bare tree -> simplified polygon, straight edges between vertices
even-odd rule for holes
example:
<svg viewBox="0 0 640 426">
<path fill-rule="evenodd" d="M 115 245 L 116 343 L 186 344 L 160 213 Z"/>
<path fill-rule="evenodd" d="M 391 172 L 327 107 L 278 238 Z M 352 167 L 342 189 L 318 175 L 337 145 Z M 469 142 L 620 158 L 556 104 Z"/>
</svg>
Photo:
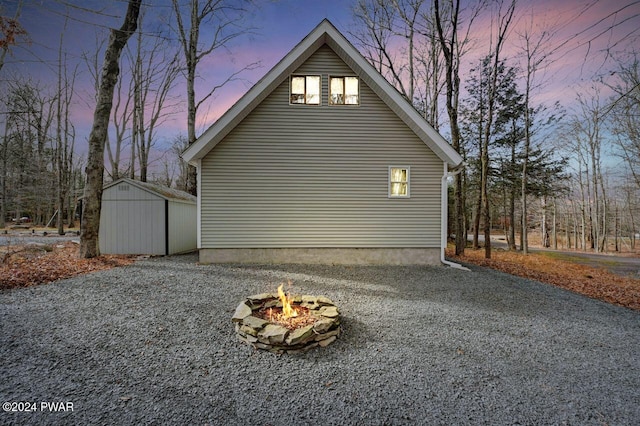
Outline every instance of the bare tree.
<svg viewBox="0 0 640 426">
<path fill-rule="evenodd" d="M 357 24 L 350 32 L 366 58 L 408 101 L 414 105 L 434 127 L 438 128 L 438 98 L 444 85 L 441 62 L 441 51 L 433 21 L 434 9 L 427 0 L 359 0 L 353 8 L 354 17 Z"/>
<path fill-rule="evenodd" d="M 19 91 L 23 96 L 25 110 L 16 112 L 23 118 L 22 125 L 27 127 L 26 134 L 17 137 L 21 140 L 20 150 L 26 150 L 19 156 L 31 163 L 21 165 L 19 182 L 21 187 L 26 189 L 31 193 L 25 199 L 36 223 L 41 223 L 49 212 L 50 203 L 36 202 L 36 200 L 45 200 L 50 201 L 51 197 L 48 193 L 55 193 L 53 183 L 56 179 L 48 174 L 48 167 L 51 162 L 50 149 L 51 137 L 50 131 L 54 121 L 54 112 L 55 96 L 49 95 L 38 83 L 31 86 L 27 84 L 24 91 Z M 16 86 L 22 83 L 15 82 Z"/>
<path fill-rule="evenodd" d="M 410 102 L 413 103 L 416 84 L 416 78 L 417 74 L 416 69 L 416 48 L 418 31 L 419 19 L 422 16 L 420 12 L 426 0 L 391 0 L 394 6 L 403 25 L 399 34 L 406 39 L 408 45 L 406 49 L 407 63 L 407 70 L 409 81 L 407 96 Z"/>
<path fill-rule="evenodd" d="M 615 83 L 609 85 L 617 95 L 611 99 L 611 107 L 605 112 L 610 114 L 612 131 L 615 136 L 615 142 L 618 149 L 616 154 L 624 160 L 636 185 L 640 190 L 640 53 L 634 50 L 619 58 L 617 70 L 613 72 L 617 78 Z"/>
<path fill-rule="evenodd" d="M 72 168 L 73 166 L 73 154 L 75 138 L 75 131 L 69 117 L 70 109 L 74 92 L 75 81 L 77 73 L 77 65 L 70 76 L 68 71 L 66 56 L 62 52 L 64 33 L 66 29 L 66 20 L 65 27 L 60 37 L 60 44 L 58 54 L 58 74 L 56 108 L 56 133 L 55 156 L 57 171 L 57 226 L 59 235 L 64 235 L 64 211 L 70 189 Z"/>
<path fill-rule="evenodd" d="M 114 90 L 114 98 L 112 110 L 112 121 L 115 132 L 112 134 L 107 133 L 107 140 L 105 143 L 105 149 L 107 154 L 108 164 L 106 170 L 110 180 L 115 181 L 128 172 L 122 167 L 125 144 L 128 138 L 127 133 L 131 119 L 132 111 L 132 95 L 134 88 L 132 79 L 126 80 L 119 77 Z M 94 95 L 94 100 L 97 101 L 100 82 L 100 54 L 103 50 L 106 41 L 103 35 L 101 36 L 97 31 L 96 35 L 95 48 L 88 52 L 83 52 L 82 57 L 92 81 L 95 90 Z"/>
<path fill-rule="evenodd" d="M 8 190 L 7 183 L 9 175 L 8 169 L 9 161 L 8 155 L 9 153 L 9 122 L 8 117 L 5 116 L 4 131 L 0 146 L 0 222 L 0 226 L 4 229 L 8 207 L 8 199 L 7 201 Z"/>
<path fill-rule="evenodd" d="M 423 50 L 418 55 L 417 61 L 423 66 L 418 67 L 418 71 L 424 92 L 419 95 L 422 100 L 422 109 L 426 120 L 438 131 L 440 126 L 439 114 L 440 98 L 445 86 L 443 75 L 444 68 L 442 64 L 442 50 L 438 38 L 437 29 L 434 23 L 435 10 L 432 2 L 428 10 L 423 12 L 424 27 L 422 35 L 426 38 L 426 42 L 419 48 Z M 422 92 L 419 86 L 418 93 Z"/>
<path fill-rule="evenodd" d="M 549 45 L 554 35 L 554 30 L 547 28 L 543 28 L 536 34 L 534 24 L 535 20 L 533 8 L 522 31 L 518 32 L 520 43 L 519 47 L 522 60 L 521 66 L 524 71 L 524 100 L 525 106 L 524 115 L 524 148 L 521 175 L 521 205 L 522 211 L 521 236 L 521 249 L 524 254 L 528 254 L 528 216 L 527 193 L 529 159 L 532 142 L 532 128 L 534 124 L 531 117 L 532 105 L 532 94 L 540 83 L 536 81 L 538 72 L 553 63 L 550 57 L 552 50 Z"/>
<path fill-rule="evenodd" d="M 176 16 L 178 40 L 184 53 L 187 97 L 187 136 L 190 145 L 196 140 L 196 120 L 199 107 L 210 98 L 219 89 L 228 83 L 235 80 L 241 72 L 255 68 L 259 63 L 252 63 L 231 74 L 224 80 L 215 84 L 198 99 L 196 99 L 195 83 L 198 72 L 198 66 L 202 59 L 215 52 L 226 48 L 233 40 L 246 34 L 249 29 L 243 24 L 245 16 L 252 2 L 251 0 L 206 0 L 201 3 L 197 0 L 189 0 L 186 6 L 182 5 L 179 0 L 172 0 L 173 10 Z M 196 183 L 195 168 L 190 167 L 189 192 L 196 195 Z M 201 26 L 207 24 L 207 31 L 212 37 L 207 40 L 201 39 Z"/>
<path fill-rule="evenodd" d="M 384 0 L 359 0 L 353 8 L 353 13 L 358 23 L 353 30 L 348 31 L 356 41 L 366 59 L 410 102 L 412 101 L 405 83 L 404 64 L 397 57 L 392 46 L 403 41 L 398 40 L 398 25 L 394 22 L 398 19 L 396 7 L 397 2 L 388 2 Z"/>
<path fill-rule="evenodd" d="M 56 96 L 48 93 L 41 84 L 19 75 L 8 78 L 6 101 L 5 128 L 2 150 L 2 200 L 4 212 L 13 211 L 15 217 L 19 218 L 28 212 L 34 222 L 42 223 L 45 216 L 51 214 L 54 202 L 55 186 L 55 166 L 51 146 L 52 140 L 51 129 L 54 124 Z"/>
<path fill-rule="evenodd" d="M 187 191 L 188 171 L 188 164 L 182 159 L 181 154 L 189 145 L 187 137 L 184 135 L 177 135 L 175 138 L 168 154 L 173 158 L 172 164 L 174 164 L 177 169 L 175 173 L 175 184 L 176 188 L 186 192 Z"/>
<path fill-rule="evenodd" d="M 563 135 L 566 147 L 571 151 L 577 167 L 575 179 L 579 187 L 581 209 L 582 237 L 582 249 L 588 248 L 586 242 L 590 241 L 590 248 L 599 251 L 604 250 L 607 230 L 607 203 L 604 177 L 602 171 L 604 136 L 604 108 L 601 103 L 599 89 L 594 87 L 591 93 L 578 95 L 578 110 L 573 114 Z"/>
<path fill-rule="evenodd" d="M 469 41 L 469 34 L 472 24 L 483 4 L 479 4 L 477 9 L 472 10 L 468 19 L 466 30 L 462 29 L 460 0 L 448 0 L 446 6 L 442 9 L 439 0 L 434 0 L 434 19 L 437 32 L 437 38 L 443 53 L 445 68 L 446 94 L 446 105 L 451 131 L 452 146 L 456 151 L 461 152 L 461 137 L 458 117 L 459 109 L 460 83 L 460 63 L 461 57 Z M 466 241 L 466 225 L 464 208 L 463 177 L 458 173 L 454 179 L 455 196 L 454 200 L 455 216 L 455 251 L 456 255 L 464 253 Z"/>
<path fill-rule="evenodd" d="M 168 187 L 172 187 L 182 191 L 187 192 L 187 184 L 188 164 L 182 158 L 182 152 L 189 146 L 186 135 L 180 134 L 172 139 L 172 144 L 163 154 L 160 160 L 161 169 L 152 173 L 151 177 L 151 181 Z"/>
<path fill-rule="evenodd" d="M 627 182 L 623 184 L 621 189 L 624 197 L 622 201 L 623 207 L 621 230 L 623 234 L 628 236 L 629 240 L 629 247 L 631 251 L 635 251 L 636 247 L 636 234 L 637 230 L 636 226 L 637 222 L 637 215 L 640 214 L 640 188 L 637 187 L 635 182 L 630 182 L 630 180 L 627 176 Z"/>
<path fill-rule="evenodd" d="M 122 156 L 124 152 L 125 142 L 128 138 L 127 134 L 133 115 L 133 98 L 131 95 L 135 90 L 135 79 L 130 79 L 123 93 L 124 79 L 120 77 L 116 85 L 114 96 L 114 102 L 112 119 L 115 130 L 113 137 L 107 136 L 107 140 L 105 145 L 110 166 L 108 172 L 112 181 L 116 181 L 122 176 L 128 174 L 126 169 L 122 168 Z M 132 168 L 133 162 L 133 158 L 130 165 Z M 127 170 L 131 174 L 131 169 Z"/>
<path fill-rule="evenodd" d="M 507 39 L 508 32 L 511 30 L 511 24 L 514 16 L 516 0 L 508 0 L 505 7 L 505 0 L 497 0 L 496 23 L 496 29 L 495 40 L 492 40 L 491 58 L 493 63 L 491 68 L 488 88 L 487 89 L 487 118 L 485 125 L 482 145 L 481 160 L 481 182 L 482 212 L 484 227 L 484 236 L 485 258 L 491 258 L 491 224 L 490 203 L 488 195 L 489 161 L 489 143 L 491 136 L 495 114 L 496 98 L 498 87 L 498 80 L 501 57 L 502 50 Z"/>
<path fill-rule="evenodd" d="M 99 255 L 99 243 L 98 239 L 100 222 L 100 216 L 104 169 L 104 152 L 108 126 L 112 108 L 114 88 L 119 75 L 119 59 L 122 51 L 129 39 L 137 29 L 137 22 L 141 4 L 141 0 L 129 0 L 127 10 L 123 24 L 119 29 L 112 29 L 105 53 L 105 58 L 102 70 L 92 129 L 89 138 L 89 150 L 86 171 L 86 182 L 81 225 L 80 256 L 84 258 L 92 258 Z"/>
<path fill-rule="evenodd" d="M 150 153 L 155 141 L 158 126 L 160 126 L 174 105 L 167 104 L 175 82 L 181 70 L 179 52 L 174 51 L 170 46 L 167 38 L 157 35 L 146 37 L 139 30 L 136 42 L 135 49 L 127 49 L 127 56 L 131 69 L 132 92 L 134 93 L 133 102 L 132 126 L 131 177 L 135 177 L 135 162 L 137 158 L 140 180 L 147 181 L 150 158 Z M 142 13 L 139 24 L 142 28 L 144 17 Z"/>
</svg>

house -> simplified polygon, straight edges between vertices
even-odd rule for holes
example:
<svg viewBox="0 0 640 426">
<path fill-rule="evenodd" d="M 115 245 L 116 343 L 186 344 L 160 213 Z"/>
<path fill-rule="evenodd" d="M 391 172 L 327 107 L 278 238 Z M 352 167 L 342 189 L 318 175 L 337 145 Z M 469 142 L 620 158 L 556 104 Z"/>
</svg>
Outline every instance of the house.
<svg viewBox="0 0 640 426">
<path fill-rule="evenodd" d="M 275 263 L 396 264 L 440 264 L 445 244 L 447 202 L 446 175 L 462 163 L 462 159 L 451 147 L 389 83 L 375 70 L 329 21 L 324 20 L 183 153 L 183 158 L 198 169 L 198 243 L 200 263 L 242 262 Z"/>
<path fill-rule="evenodd" d="M 197 247 L 196 224 L 197 206 L 195 197 L 185 192 L 149 183 L 123 178 L 107 185 L 103 188 L 99 235 L 99 244 L 100 252 L 106 254 L 136 254 L 167 255 L 195 251 Z"/>
</svg>

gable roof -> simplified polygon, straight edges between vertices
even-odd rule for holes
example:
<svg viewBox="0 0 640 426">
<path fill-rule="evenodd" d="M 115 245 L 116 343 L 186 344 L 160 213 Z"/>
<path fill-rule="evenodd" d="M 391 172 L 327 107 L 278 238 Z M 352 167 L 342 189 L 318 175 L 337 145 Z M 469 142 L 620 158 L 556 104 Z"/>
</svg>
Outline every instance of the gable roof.
<svg viewBox="0 0 640 426">
<path fill-rule="evenodd" d="M 183 152 L 183 159 L 194 165 L 212 149 L 256 107 L 292 73 L 299 67 L 322 45 L 327 44 L 373 91 L 438 157 L 452 168 L 456 167 L 462 163 L 462 158 L 451 146 L 415 109 L 357 50 L 328 20 L 326 18 L 312 31 L 238 101 L 197 139 L 194 143 Z"/>
<path fill-rule="evenodd" d="M 114 186 L 124 183 L 134 186 L 142 190 L 153 194 L 166 200 L 171 200 L 196 203 L 197 199 L 192 195 L 186 192 L 164 186 L 146 182 L 138 181 L 127 178 L 122 178 L 104 186 L 103 191 Z"/>
</svg>

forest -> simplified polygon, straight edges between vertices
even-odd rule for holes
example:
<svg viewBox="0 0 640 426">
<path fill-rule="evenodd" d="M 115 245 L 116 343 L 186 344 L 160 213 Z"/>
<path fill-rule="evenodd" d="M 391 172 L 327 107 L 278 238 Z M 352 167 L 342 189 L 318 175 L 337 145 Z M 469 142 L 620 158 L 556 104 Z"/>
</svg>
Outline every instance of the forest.
<svg viewBox="0 0 640 426">
<path fill-rule="evenodd" d="M 473 248 L 484 247 L 486 258 L 491 256 L 490 235 L 502 235 L 511 250 L 528 251 L 530 237 L 546 247 L 595 251 L 635 251 L 640 237 L 640 62 L 640 8 L 638 2 L 616 3 L 603 10 L 601 2 L 576 2 L 574 16 L 557 18 L 522 0 L 352 0 L 347 30 L 339 27 L 364 56 L 465 159 L 464 167 L 450 174 L 449 232 L 458 255 L 469 242 Z M 141 4 L 135 33 L 130 34 L 119 59 L 120 73 L 115 84 L 98 180 L 105 184 L 123 176 L 195 192 L 194 176 L 180 158 L 180 152 L 195 140 L 219 91 L 260 66 L 260 58 L 226 64 L 220 52 L 232 53 L 256 28 L 255 14 L 260 2 L 231 0 L 174 1 Z M 107 25 L 95 25 L 95 48 L 81 52 L 70 52 L 68 45 L 80 20 L 99 22 L 107 12 L 85 8 L 80 2 L 57 2 L 51 7 L 64 21 L 64 28 L 56 37 L 56 60 L 48 62 L 46 79 L 13 56 L 42 42 L 26 29 L 28 2 L 18 1 L 0 10 L 0 82 L 1 100 L 0 216 L 7 226 L 24 219 L 38 225 L 56 227 L 60 233 L 78 223 L 77 200 L 85 194 L 88 167 L 87 140 L 80 136 L 77 108 L 96 111 L 108 36 Z M 595 73 L 583 73 L 581 88 L 560 99 L 552 93 L 559 88 L 554 69 L 571 56 L 577 73 L 599 60 Z M 216 80 L 203 83 L 200 74 L 205 66 L 221 69 Z M 185 124 L 160 147 L 159 136 L 175 125 L 176 117 Z M 572 19 L 581 24 L 575 32 L 564 31 Z M 124 1 L 116 4 L 118 20 L 122 21 Z"/>
</svg>

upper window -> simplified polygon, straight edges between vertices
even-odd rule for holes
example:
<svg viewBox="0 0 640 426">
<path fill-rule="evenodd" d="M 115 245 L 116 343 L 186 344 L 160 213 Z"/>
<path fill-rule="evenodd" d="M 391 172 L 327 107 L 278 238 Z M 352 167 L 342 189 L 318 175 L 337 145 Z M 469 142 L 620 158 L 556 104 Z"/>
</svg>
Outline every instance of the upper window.
<svg viewBox="0 0 640 426">
<path fill-rule="evenodd" d="M 297 104 L 320 105 L 320 98 L 321 76 L 292 76 L 290 86 L 290 104 Z"/>
<path fill-rule="evenodd" d="M 403 167 L 389 166 L 389 197 L 392 198 L 400 197 L 409 198 L 410 196 L 410 167 Z"/>
<path fill-rule="evenodd" d="M 329 88 L 330 86 L 329 103 L 332 105 L 359 105 L 359 81 L 358 77 L 329 77 Z"/>
</svg>

